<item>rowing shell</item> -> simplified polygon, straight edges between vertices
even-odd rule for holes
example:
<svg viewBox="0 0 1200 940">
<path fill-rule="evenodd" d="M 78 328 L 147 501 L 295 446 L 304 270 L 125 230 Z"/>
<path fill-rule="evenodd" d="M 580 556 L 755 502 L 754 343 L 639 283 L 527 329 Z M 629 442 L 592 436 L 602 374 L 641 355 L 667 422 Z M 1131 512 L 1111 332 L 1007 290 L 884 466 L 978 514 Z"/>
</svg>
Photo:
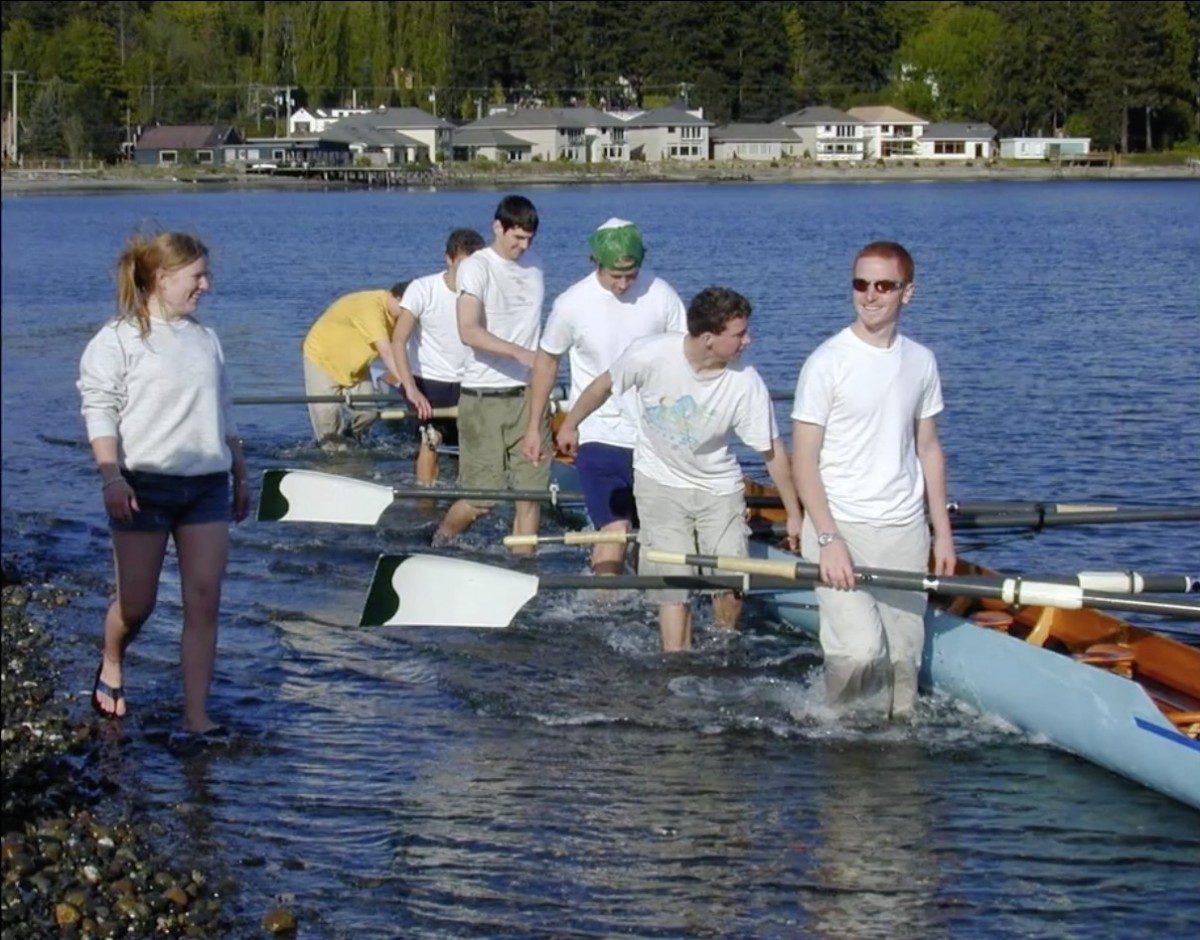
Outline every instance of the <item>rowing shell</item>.
<svg viewBox="0 0 1200 940">
<path fill-rule="evenodd" d="M 1025 732 L 1042 736 L 1053 745 L 1200 810 L 1200 650 L 1095 610 L 1005 606 L 1001 601 L 936 598 L 927 610 L 921 685 L 1001 718 Z M 820 626 L 815 595 L 810 589 L 763 597 L 768 609 L 782 621 L 815 637 Z M 753 542 L 751 555 L 794 561 L 794 557 L 761 542 Z M 958 574 L 994 574 L 987 569 L 960 561 Z"/>
</svg>

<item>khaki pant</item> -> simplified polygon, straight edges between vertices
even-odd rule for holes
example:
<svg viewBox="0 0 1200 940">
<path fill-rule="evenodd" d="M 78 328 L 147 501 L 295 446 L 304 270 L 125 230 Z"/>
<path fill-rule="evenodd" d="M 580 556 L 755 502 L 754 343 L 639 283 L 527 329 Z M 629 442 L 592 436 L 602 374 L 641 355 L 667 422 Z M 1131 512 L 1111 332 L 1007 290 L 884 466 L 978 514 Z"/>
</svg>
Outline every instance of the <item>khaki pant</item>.
<svg viewBox="0 0 1200 940">
<path fill-rule="evenodd" d="M 847 591 L 819 586 L 815 591 L 820 610 L 820 641 L 824 653 L 826 686 L 830 704 L 834 707 L 865 699 L 900 718 L 909 713 L 915 704 L 924 642 L 924 615 L 928 601 L 925 593 L 876 588 Z M 878 526 L 838 522 L 838 529 L 849 548 L 854 565 L 924 572 L 928 569 L 930 538 L 928 523 L 923 519 L 905 526 Z M 812 522 L 806 516 L 802 532 L 802 554 L 816 564 L 820 552 Z"/>
<path fill-rule="evenodd" d="M 350 410 L 342 403 L 310 403 L 307 407 L 316 442 L 323 447 L 336 445 L 343 442 L 348 423 L 350 432 L 356 438 L 361 438 L 378 417 L 378 410 Z M 368 377 L 354 387 L 348 389 L 335 383 L 324 370 L 304 356 L 303 363 L 306 396 L 342 395 L 348 391 L 352 394 L 373 395 L 376 391 Z"/>
<path fill-rule="evenodd" d="M 523 387 L 517 395 L 478 395 L 465 388 L 460 393 L 457 424 L 459 439 L 459 483 L 463 488 L 482 489 L 546 490 L 549 486 L 551 458 L 542 459 L 536 466 L 521 454 L 520 445 L 528 424 L 529 403 Z M 548 423 L 542 420 L 542 453 L 552 453 L 553 449 Z M 484 500 L 470 500 L 472 505 L 485 508 L 495 503 Z"/>
<path fill-rule="evenodd" d="M 687 554 L 693 553 L 744 556 L 748 555 L 748 528 L 745 521 L 744 492 L 716 495 L 700 489 L 665 486 L 634 470 L 634 498 L 639 520 L 639 574 L 653 576 L 697 574 L 695 568 L 651 562 L 645 558 L 645 549 Z M 689 591 L 681 589 L 648 590 L 645 596 L 648 601 L 663 604 L 687 603 Z"/>
</svg>

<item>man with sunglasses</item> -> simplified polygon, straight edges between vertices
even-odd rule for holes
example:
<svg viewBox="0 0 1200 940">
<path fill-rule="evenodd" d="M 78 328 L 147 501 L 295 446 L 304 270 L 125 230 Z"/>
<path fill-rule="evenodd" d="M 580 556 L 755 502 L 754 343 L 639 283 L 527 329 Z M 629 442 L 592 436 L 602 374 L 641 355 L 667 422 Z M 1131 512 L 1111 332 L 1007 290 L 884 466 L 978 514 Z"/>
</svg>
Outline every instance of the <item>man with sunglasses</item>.
<svg viewBox="0 0 1200 940">
<path fill-rule="evenodd" d="M 937 574 L 954 574 L 956 556 L 947 506 L 945 458 L 937 433 L 936 416 L 944 409 L 940 381 L 934 353 L 899 333 L 899 316 L 914 294 L 914 263 L 907 249 L 893 241 L 869 243 L 855 256 L 851 286 L 856 317 L 853 323 L 820 345 L 805 362 L 798 379 L 793 414 L 793 474 L 806 514 L 801 540 L 803 556 L 819 565 L 825 587 L 817 587 L 827 694 L 834 707 L 877 698 L 894 719 L 906 719 L 914 708 L 923 646 L 926 597 L 923 593 L 855 588 L 854 565 L 917 571 L 927 571 L 931 535 L 934 567 Z"/>
</svg>

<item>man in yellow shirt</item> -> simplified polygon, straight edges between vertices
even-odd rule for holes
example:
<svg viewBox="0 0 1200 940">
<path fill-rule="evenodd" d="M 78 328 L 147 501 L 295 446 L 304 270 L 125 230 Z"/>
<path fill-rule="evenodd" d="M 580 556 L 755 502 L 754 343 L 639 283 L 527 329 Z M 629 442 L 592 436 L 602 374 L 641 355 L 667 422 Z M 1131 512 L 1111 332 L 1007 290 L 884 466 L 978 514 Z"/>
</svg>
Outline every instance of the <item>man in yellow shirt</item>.
<svg viewBox="0 0 1200 940">
<path fill-rule="evenodd" d="M 378 356 L 392 377 L 400 375 L 391 341 L 400 307 L 400 301 L 408 282 L 399 282 L 389 290 L 368 290 L 345 295 L 330 305 L 308 331 L 302 346 L 306 397 L 352 394 L 371 394 L 375 392 L 370 375 L 370 364 Z M 309 415 L 317 442 L 326 451 L 344 450 L 346 446 L 346 417 L 341 403 L 315 403 L 309 403 Z M 356 440 L 361 440 L 379 413 L 373 410 L 355 410 L 350 414 L 349 431 Z"/>
</svg>

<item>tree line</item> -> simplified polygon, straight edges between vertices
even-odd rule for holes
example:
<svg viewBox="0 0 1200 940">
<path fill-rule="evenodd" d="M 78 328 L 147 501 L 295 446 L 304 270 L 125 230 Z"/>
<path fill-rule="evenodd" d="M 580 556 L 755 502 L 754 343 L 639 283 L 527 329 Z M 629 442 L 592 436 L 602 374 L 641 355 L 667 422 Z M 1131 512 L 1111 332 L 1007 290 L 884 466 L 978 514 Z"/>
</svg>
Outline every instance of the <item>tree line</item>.
<svg viewBox="0 0 1200 940">
<path fill-rule="evenodd" d="M 1158 150 L 1196 139 L 1200 121 L 1200 0 L 1023 0 L 1019 2 L 940 2 L 896 0 L 645 2 L 617 0 L 415 0 L 400 2 L 309 0 L 77 0 L 3 3 L 4 111 L 11 112 L 15 72 L 23 153 L 114 158 L 133 127 L 154 123 L 233 123 L 252 135 L 278 131 L 290 106 L 413 105 L 452 119 L 471 119 L 492 103 L 650 107 L 681 98 L 717 123 L 770 121 L 805 105 L 891 104 L 930 119 L 990 122 L 1003 135 L 1091 135 L 1094 147 L 1121 151 Z"/>
</svg>

